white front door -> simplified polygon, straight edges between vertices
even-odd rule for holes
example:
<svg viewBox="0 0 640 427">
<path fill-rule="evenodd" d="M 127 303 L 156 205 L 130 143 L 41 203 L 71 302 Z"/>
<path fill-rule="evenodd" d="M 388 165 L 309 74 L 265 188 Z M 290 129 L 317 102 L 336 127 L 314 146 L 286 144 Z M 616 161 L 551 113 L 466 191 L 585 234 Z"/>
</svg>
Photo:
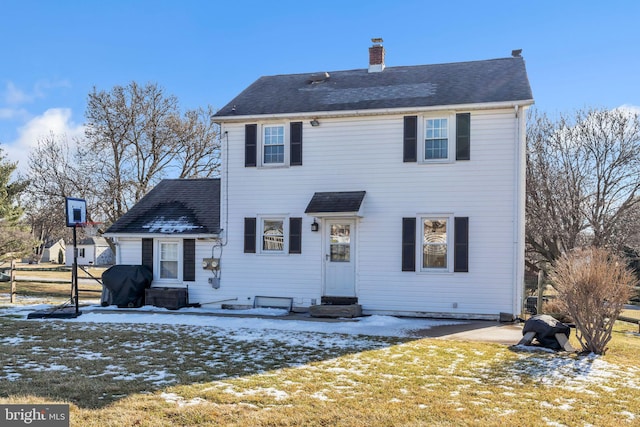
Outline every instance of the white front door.
<svg viewBox="0 0 640 427">
<path fill-rule="evenodd" d="M 344 220 L 326 220 L 324 228 L 325 232 L 324 239 L 325 243 L 324 248 L 325 283 L 324 296 L 336 296 L 355 297 L 355 221 L 346 219 Z"/>
</svg>

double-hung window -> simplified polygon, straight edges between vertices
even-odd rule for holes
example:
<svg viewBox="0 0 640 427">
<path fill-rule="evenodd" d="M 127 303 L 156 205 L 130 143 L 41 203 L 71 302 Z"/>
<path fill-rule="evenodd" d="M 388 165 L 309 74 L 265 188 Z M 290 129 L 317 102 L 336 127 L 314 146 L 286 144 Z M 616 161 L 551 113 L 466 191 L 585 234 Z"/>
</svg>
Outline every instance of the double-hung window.
<svg viewBox="0 0 640 427">
<path fill-rule="evenodd" d="M 434 271 L 438 270 L 445 271 L 449 271 L 449 234 L 450 222 L 448 217 L 423 217 L 422 222 L 422 270 L 427 271 Z"/>
<path fill-rule="evenodd" d="M 179 246 L 178 242 L 159 242 L 159 279 L 178 279 L 179 275 Z"/>
<path fill-rule="evenodd" d="M 449 131 L 448 124 L 449 120 L 446 118 L 425 119 L 424 160 L 444 160 L 448 159 L 449 147 Z"/>
<path fill-rule="evenodd" d="M 402 148 L 403 162 L 408 163 L 416 162 L 423 163 L 447 163 L 462 160 L 469 161 L 471 157 L 471 113 L 451 113 L 437 115 L 431 114 L 424 116 L 404 116 L 403 121 Z"/>
<path fill-rule="evenodd" d="M 275 124 L 245 124 L 245 150 L 244 167 L 271 168 L 275 168 L 293 166 L 302 166 L 303 162 L 303 121 Z"/>
<path fill-rule="evenodd" d="M 432 215 L 422 215 L 415 217 L 402 217 L 402 238 L 401 265 L 402 271 L 416 271 L 441 273 L 448 272 L 469 272 L 469 217 L 455 217 L 451 214 L 436 214 Z"/>
<path fill-rule="evenodd" d="M 262 252 L 267 253 L 280 253 L 284 252 L 284 240 L 285 232 L 284 225 L 285 223 L 283 218 L 276 219 L 262 219 Z"/>
<path fill-rule="evenodd" d="M 283 165 L 285 162 L 285 129 L 284 125 L 265 125 L 263 128 L 263 165 Z"/>
<path fill-rule="evenodd" d="M 302 254 L 302 218 L 298 217 L 289 217 L 285 215 L 264 215 L 266 216 L 250 217 L 244 218 L 244 253 L 279 254 Z"/>
</svg>

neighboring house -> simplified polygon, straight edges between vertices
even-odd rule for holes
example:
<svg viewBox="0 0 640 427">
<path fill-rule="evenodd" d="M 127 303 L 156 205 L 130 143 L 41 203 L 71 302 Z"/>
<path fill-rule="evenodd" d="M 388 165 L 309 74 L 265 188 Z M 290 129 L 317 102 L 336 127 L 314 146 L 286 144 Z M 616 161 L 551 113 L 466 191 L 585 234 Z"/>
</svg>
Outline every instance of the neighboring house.
<svg viewBox="0 0 640 427">
<path fill-rule="evenodd" d="M 358 302 L 365 313 L 423 316 L 497 319 L 502 314 L 517 315 L 522 310 L 524 266 L 525 138 L 526 111 L 533 101 L 524 61 L 516 51 L 508 58 L 432 65 L 385 67 L 383 46 L 378 42 L 369 49 L 369 69 L 261 77 L 216 113 L 215 119 L 221 126 L 223 161 L 221 206 L 224 249 L 220 289 L 209 289 L 210 301 L 230 301 L 251 306 L 257 297 L 290 298 L 294 309 L 303 310 L 324 300 Z"/>
<path fill-rule="evenodd" d="M 202 262 L 211 258 L 218 241 L 220 230 L 220 179 L 168 179 L 160 182 L 133 207 L 110 227 L 104 235 L 113 239 L 116 247 L 116 264 L 145 265 L 153 272 L 152 287 L 189 287 L 189 296 L 191 302 L 206 302 L 215 297 L 210 280 L 214 275 L 214 271 L 202 267 Z"/>
<path fill-rule="evenodd" d="M 95 236 L 79 240 L 76 244 L 78 252 L 78 256 L 77 259 L 78 265 L 93 266 L 103 266 L 112 265 L 114 261 L 113 253 L 108 243 L 104 237 Z M 73 254 L 74 246 L 69 244 L 66 248 L 65 258 L 66 260 L 65 264 L 69 266 L 73 265 L 74 258 Z"/>
<path fill-rule="evenodd" d="M 59 254 L 62 250 L 63 258 L 63 264 L 66 257 L 65 255 L 66 247 L 64 239 L 59 239 L 57 240 L 53 240 L 45 243 L 44 248 L 42 253 L 41 262 L 47 262 L 58 263 L 59 259 Z"/>
</svg>

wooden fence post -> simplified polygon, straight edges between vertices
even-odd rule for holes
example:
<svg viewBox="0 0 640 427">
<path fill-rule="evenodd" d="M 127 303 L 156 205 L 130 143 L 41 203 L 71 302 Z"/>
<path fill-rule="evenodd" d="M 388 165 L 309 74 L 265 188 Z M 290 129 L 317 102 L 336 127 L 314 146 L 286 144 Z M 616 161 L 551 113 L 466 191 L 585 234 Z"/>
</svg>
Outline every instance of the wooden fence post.
<svg viewBox="0 0 640 427">
<path fill-rule="evenodd" d="M 15 260 L 11 260 L 10 277 L 10 302 L 11 304 L 15 303 L 16 286 L 15 277 Z"/>
<path fill-rule="evenodd" d="M 544 269 L 543 271 L 542 269 L 538 271 L 537 292 L 537 304 L 536 308 L 537 314 L 542 314 L 543 293 L 544 285 L 543 287 L 544 279 Z"/>
</svg>

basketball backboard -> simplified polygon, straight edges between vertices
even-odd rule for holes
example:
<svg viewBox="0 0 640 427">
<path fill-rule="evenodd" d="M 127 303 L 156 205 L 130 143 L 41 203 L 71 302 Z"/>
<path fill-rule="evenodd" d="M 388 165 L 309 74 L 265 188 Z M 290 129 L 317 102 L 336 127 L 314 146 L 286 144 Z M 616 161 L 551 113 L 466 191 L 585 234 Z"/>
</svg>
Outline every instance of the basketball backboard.
<svg viewBox="0 0 640 427">
<path fill-rule="evenodd" d="M 66 198 L 66 204 L 65 208 L 66 216 L 66 223 L 67 227 L 73 227 L 84 224 L 86 221 L 86 202 L 84 199 L 72 198 Z"/>
</svg>

